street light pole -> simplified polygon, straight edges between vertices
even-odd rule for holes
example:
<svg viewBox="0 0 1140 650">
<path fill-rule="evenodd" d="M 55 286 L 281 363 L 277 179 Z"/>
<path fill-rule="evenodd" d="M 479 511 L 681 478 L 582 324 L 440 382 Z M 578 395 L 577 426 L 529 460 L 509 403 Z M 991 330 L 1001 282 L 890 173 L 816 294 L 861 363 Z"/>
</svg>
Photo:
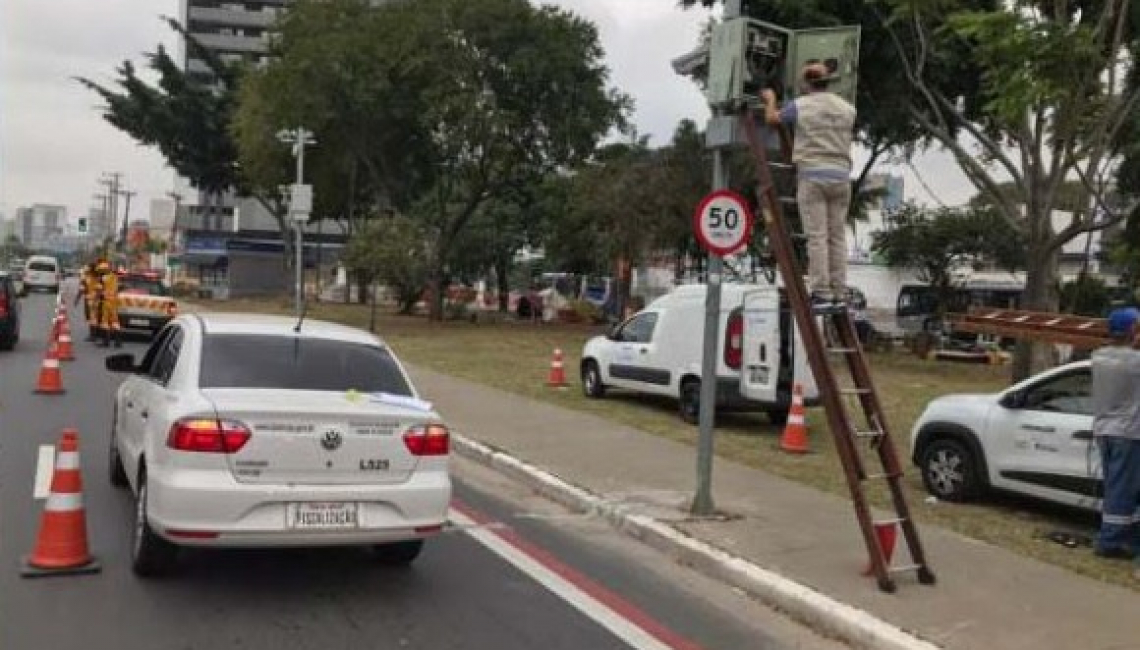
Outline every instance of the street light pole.
<svg viewBox="0 0 1140 650">
<path fill-rule="evenodd" d="M 291 192 L 290 205 L 290 214 L 295 234 L 295 313 L 299 320 L 303 312 L 304 292 L 303 243 L 303 225 L 308 219 L 311 208 L 311 187 L 303 185 L 304 161 L 304 150 L 306 145 L 316 144 L 313 133 L 301 127 L 290 130 L 282 130 L 276 135 L 279 141 L 293 145 L 293 152 L 296 159 L 296 180 Z"/>
</svg>

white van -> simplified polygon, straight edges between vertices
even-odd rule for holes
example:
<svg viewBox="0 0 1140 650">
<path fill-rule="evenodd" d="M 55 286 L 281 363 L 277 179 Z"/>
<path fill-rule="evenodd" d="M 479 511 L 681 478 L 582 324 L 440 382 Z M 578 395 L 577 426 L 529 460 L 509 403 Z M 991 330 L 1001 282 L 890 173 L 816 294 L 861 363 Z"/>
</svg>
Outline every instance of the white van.
<svg viewBox="0 0 1140 650">
<path fill-rule="evenodd" d="M 23 282 L 27 291 L 41 290 L 55 293 L 59 291 L 61 272 L 58 260 L 54 257 L 33 255 L 25 262 Z"/>
<path fill-rule="evenodd" d="M 584 394 L 594 398 L 602 398 L 609 387 L 678 398 L 682 420 L 694 423 L 698 420 L 705 309 L 706 285 L 681 285 L 610 331 L 608 335 L 593 338 L 584 345 L 580 369 Z M 725 284 L 722 288 L 716 377 L 718 410 L 766 411 L 773 423 L 784 423 L 789 410 L 794 383 L 801 383 L 806 404 L 818 404 L 818 391 L 807 361 L 807 355 L 782 291 L 773 285 Z"/>
</svg>

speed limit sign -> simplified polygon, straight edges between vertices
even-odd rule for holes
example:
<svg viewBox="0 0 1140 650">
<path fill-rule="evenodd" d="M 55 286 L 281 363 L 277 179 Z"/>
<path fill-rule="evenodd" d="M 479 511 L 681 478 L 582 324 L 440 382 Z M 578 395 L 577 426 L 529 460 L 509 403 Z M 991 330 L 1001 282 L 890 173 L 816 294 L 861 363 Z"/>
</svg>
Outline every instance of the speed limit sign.
<svg viewBox="0 0 1140 650">
<path fill-rule="evenodd" d="M 694 216 L 694 230 L 699 243 L 709 253 L 722 257 L 730 255 L 738 251 L 747 244 L 751 236 L 753 216 L 745 199 L 738 194 L 729 190 L 717 190 L 706 196 L 698 206 Z"/>
</svg>

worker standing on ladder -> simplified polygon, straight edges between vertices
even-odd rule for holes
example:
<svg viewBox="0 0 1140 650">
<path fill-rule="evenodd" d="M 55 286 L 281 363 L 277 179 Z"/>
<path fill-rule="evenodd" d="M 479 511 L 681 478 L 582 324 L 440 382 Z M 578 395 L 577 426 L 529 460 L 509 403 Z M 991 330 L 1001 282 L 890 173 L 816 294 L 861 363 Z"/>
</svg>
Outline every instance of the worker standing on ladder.
<svg viewBox="0 0 1140 650">
<path fill-rule="evenodd" d="M 768 88 L 762 91 L 766 122 L 772 125 L 782 124 L 794 127 L 793 161 L 797 168 L 797 202 L 808 240 L 809 276 L 813 307 L 820 308 L 847 301 L 846 277 L 847 255 L 846 233 L 851 194 L 850 172 L 852 167 L 851 152 L 857 109 L 837 94 L 828 91 L 829 71 L 823 63 L 810 63 L 802 69 L 802 80 L 805 93 L 777 109 L 775 92 Z"/>
<path fill-rule="evenodd" d="M 1130 307 L 1113 310 L 1108 319 L 1109 345 L 1099 349 L 1092 356 L 1092 396 L 1094 415 L 1093 430 L 1101 455 L 1104 483 L 1104 496 L 1102 504 L 1102 522 L 1094 552 L 1101 557 L 1135 558 L 1138 563 L 1136 571 L 1140 578 L 1140 531 L 1135 518 L 1140 502 L 1140 348 L 1140 310 Z"/>
</svg>

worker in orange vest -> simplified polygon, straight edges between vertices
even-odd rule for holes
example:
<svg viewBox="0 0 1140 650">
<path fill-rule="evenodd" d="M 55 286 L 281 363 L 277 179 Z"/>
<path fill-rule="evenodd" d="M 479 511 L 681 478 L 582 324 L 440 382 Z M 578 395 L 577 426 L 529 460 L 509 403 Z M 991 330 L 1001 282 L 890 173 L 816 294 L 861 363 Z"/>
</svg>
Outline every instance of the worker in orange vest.
<svg viewBox="0 0 1140 650">
<path fill-rule="evenodd" d="M 99 275 L 100 287 L 100 306 L 98 311 L 99 325 L 102 341 L 97 344 L 101 347 L 107 347 L 113 341 L 114 347 L 121 347 L 120 332 L 120 324 L 118 308 L 118 278 L 108 261 L 102 261 L 95 267 Z"/>
<path fill-rule="evenodd" d="M 98 332 L 98 318 L 100 283 L 99 277 L 96 271 L 96 262 L 91 262 L 83 267 L 79 285 L 79 292 L 75 295 L 74 306 L 82 299 L 84 308 L 84 317 L 88 330 L 87 341 L 94 341 Z"/>
</svg>

